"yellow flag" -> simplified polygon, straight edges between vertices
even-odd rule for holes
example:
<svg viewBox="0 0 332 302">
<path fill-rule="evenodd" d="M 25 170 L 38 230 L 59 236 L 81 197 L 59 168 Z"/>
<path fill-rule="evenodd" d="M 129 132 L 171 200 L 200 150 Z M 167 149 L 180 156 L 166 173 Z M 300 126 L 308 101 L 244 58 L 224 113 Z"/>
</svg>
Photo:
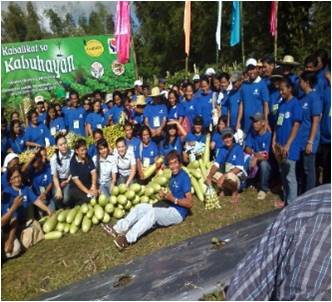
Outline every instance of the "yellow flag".
<svg viewBox="0 0 332 302">
<path fill-rule="evenodd" d="M 189 56 L 190 42 L 191 21 L 191 1 L 185 1 L 184 18 L 183 26 L 184 30 L 185 38 L 185 52 L 187 56 Z"/>
</svg>

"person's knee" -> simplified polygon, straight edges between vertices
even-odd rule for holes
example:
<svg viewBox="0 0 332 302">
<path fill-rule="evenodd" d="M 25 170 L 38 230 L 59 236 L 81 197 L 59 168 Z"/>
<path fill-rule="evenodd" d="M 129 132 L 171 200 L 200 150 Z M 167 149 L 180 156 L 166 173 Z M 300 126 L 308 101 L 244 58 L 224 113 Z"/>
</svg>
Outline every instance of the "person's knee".
<svg viewBox="0 0 332 302">
<path fill-rule="evenodd" d="M 271 170 L 271 166 L 269 162 L 265 160 L 261 161 L 259 165 L 261 170 L 265 171 L 269 171 Z"/>
</svg>

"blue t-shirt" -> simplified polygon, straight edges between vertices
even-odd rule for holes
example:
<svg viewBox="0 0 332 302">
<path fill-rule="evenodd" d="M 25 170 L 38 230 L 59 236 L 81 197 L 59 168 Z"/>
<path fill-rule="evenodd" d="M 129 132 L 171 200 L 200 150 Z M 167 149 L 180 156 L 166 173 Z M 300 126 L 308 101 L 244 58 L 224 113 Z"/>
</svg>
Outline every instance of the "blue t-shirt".
<svg viewBox="0 0 332 302">
<path fill-rule="evenodd" d="M 189 120 L 191 125 L 193 125 L 193 121 L 194 119 L 198 114 L 196 110 L 195 104 L 193 99 L 189 101 L 185 100 L 181 103 L 183 107 L 184 115 L 184 116 L 188 117 Z"/>
<path fill-rule="evenodd" d="M 312 125 L 312 118 L 315 116 L 320 116 L 322 112 L 322 100 L 317 92 L 312 90 L 312 91 L 305 95 L 300 101 L 302 107 L 303 119 L 299 131 L 300 138 L 301 150 L 305 150 L 310 134 L 311 129 Z M 317 153 L 320 137 L 320 128 L 318 127 L 313 143 L 312 153 Z"/>
<path fill-rule="evenodd" d="M 171 192 L 175 198 L 179 199 L 183 199 L 187 193 L 191 192 L 191 181 L 189 175 L 182 169 L 175 175 L 172 174 L 169 184 L 169 187 Z M 188 214 L 188 209 L 182 206 L 171 203 L 171 206 L 176 208 L 183 218 L 185 218 Z"/>
<path fill-rule="evenodd" d="M 97 149 L 96 144 L 91 144 L 88 148 L 88 149 L 87 153 L 90 158 L 91 158 L 96 155 L 97 155 Z"/>
<path fill-rule="evenodd" d="M 51 139 L 51 143 L 52 145 L 55 144 L 55 138 L 58 132 L 59 133 L 61 131 L 66 130 L 64 118 L 62 117 L 57 117 L 56 119 L 52 120 L 50 120 L 48 129 L 49 129 Z"/>
<path fill-rule="evenodd" d="M 206 141 L 206 135 L 204 134 L 195 134 L 191 132 L 189 132 L 186 137 L 185 140 L 187 142 L 193 142 L 195 141 L 205 143 Z"/>
<path fill-rule="evenodd" d="M 317 70 L 316 76 L 316 80 L 315 89 L 316 91 L 322 99 L 324 96 L 326 87 L 329 86 L 328 80 L 326 79 L 325 75 L 326 69 L 323 68 L 318 71 Z"/>
<path fill-rule="evenodd" d="M 227 112 L 229 112 L 230 116 L 230 127 L 232 128 L 236 128 L 237 120 L 238 116 L 238 112 L 240 101 L 240 97 L 241 97 L 239 88 L 238 90 L 231 90 L 228 96 L 226 104 L 225 104 L 227 108 Z"/>
<path fill-rule="evenodd" d="M 254 114 L 258 112 L 263 113 L 264 111 L 264 103 L 269 102 L 269 92 L 265 81 L 257 79 L 253 82 L 244 82 L 240 89 L 241 100 L 243 104 L 242 130 L 247 134 L 251 126 L 251 121 L 250 117 L 254 115 Z"/>
<path fill-rule="evenodd" d="M 201 92 L 194 98 L 193 102 L 196 109 L 197 114 L 201 116 L 203 120 L 203 125 L 206 129 L 212 122 L 212 116 L 213 104 L 212 100 L 213 100 L 212 96 L 212 92 L 205 93 Z"/>
<path fill-rule="evenodd" d="M 21 135 L 17 136 L 14 138 L 10 137 L 8 140 L 9 147 L 13 150 L 14 153 L 19 154 L 25 151 L 26 147 L 25 142 L 25 135 L 23 132 Z"/>
<path fill-rule="evenodd" d="M 132 146 L 134 153 L 136 159 L 139 158 L 139 147 L 141 142 L 139 138 L 135 137 L 134 137 L 130 140 L 126 138 L 127 139 L 125 139 L 128 146 Z"/>
<path fill-rule="evenodd" d="M 30 205 L 36 201 L 37 197 L 29 187 L 25 186 L 22 187 L 20 191 L 17 191 L 10 186 L 9 186 L 4 189 L 3 193 L 3 197 L 1 201 L 1 215 L 3 216 L 8 210 L 12 205 L 13 201 L 19 194 L 23 195 L 23 202 L 21 206 L 16 210 L 16 215 L 15 215 L 19 221 L 21 221 L 25 219 L 26 215 L 26 210 Z"/>
<path fill-rule="evenodd" d="M 279 106 L 282 100 L 282 98 L 278 89 L 273 89 L 272 91 L 271 89 L 269 104 L 269 123 L 272 129 L 274 129 L 276 122 L 277 118 L 277 114 Z"/>
<path fill-rule="evenodd" d="M 104 114 L 95 112 L 91 112 L 93 113 L 89 113 L 86 118 L 85 123 L 91 125 L 92 131 L 94 131 L 97 129 L 102 129 L 106 124 L 107 119 L 105 118 Z"/>
<path fill-rule="evenodd" d="M 141 114 L 135 111 L 133 115 L 133 119 L 135 124 L 139 124 L 143 125 L 144 121 L 144 117 L 143 113 Z"/>
<path fill-rule="evenodd" d="M 181 155 L 182 154 L 182 150 L 183 148 L 181 138 L 177 136 L 175 140 L 171 143 L 165 145 L 165 140 L 161 141 L 160 145 L 159 146 L 160 154 L 164 156 L 165 156 L 170 152 L 174 150 L 178 152 L 177 153 Z"/>
<path fill-rule="evenodd" d="M 45 124 L 46 119 L 47 115 L 47 113 L 45 112 L 41 112 L 43 113 L 38 113 L 38 119 L 37 117 L 38 123 Z"/>
<path fill-rule="evenodd" d="M 159 155 L 159 150 L 156 144 L 152 141 L 150 141 L 148 145 L 149 146 L 146 146 L 142 143 L 140 143 L 139 148 L 139 159 L 141 160 L 144 167 L 148 166 L 154 163 L 155 158 Z"/>
<path fill-rule="evenodd" d="M 324 96 L 323 99 L 323 112 L 320 125 L 320 129 L 321 133 L 320 142 L 323 144 L 330 144 L 331 142 L 331 87 L 327 86 L 325 90 Z"/>
<path fill-rule="evenodd" d="M 167 116 L 168 120 L 177 120 L 185 115 L 184 113 L 184 109 L 181 103 L 178 103 L 172 107 L 168 108 L 168 114 Z"/>
<path fill-rule="evenodd" d="M 287 101 L 283 100 L 280 105 L 278 111 L 277 116 L 278 116 L 275 130 L 276 132 L 276 143 L 282 146 L 286 145 L 291 132 L 293 126 L 295 122 L 302 123 L 303 115 L 301 105 L 299 101 L 294 96 L 291 100 Z M 288 157 L 289 160 L 298 160 L 300 151 L 300 136 L 299 130 L 296 137 L 293 141 L 290 147 Z"/>
<path fill-rule="evenodd" d="M 222 138 L 220 132 L 216 130 L 216 132 L 215 130 L 212 136 L 211 141 L 215 143 L 215 150 L 220 148 L 224 146 L 224 143 Z"/>
<path fill-rule="evenodd" d="M 162 104 L 150 104 L 145 107 L 143 115 L 144 115 L 144 119 L 147 118 L 149 128 L 155 129 L 161 127 L 163 121 L 167 120 L 167 116 L 168 112 L 166 105 Z"/>
<path fill-rule="evenodd" d="M 24 137 L 25 142 L 33 142 L 38 144 L 42 146 L 45 146 L 45 138 L 50 138 L 49 130 L 48 129 L 44 124 L 40 123 L 35 127 L 29 125 L 26 129 Z"/>
<path fill-rule="evenodd" d="M 270 131 L 266 131 L 261 135 L 256 132 L 257 131 L 251 130 L 253 131 L 250 131 L 245 140 L 245 146 L 251 148 L 255 153 L 264 151 L 268 152 L 270 151 L 272 135 Z"/>
<path fill-rule="evenodd" d="M 105 115 L 107 123 L 109 120 L 111 116 L 112 118 L 112 122 L 115 124 L 119 123 L 119 122 L 121 115 L 121 114 L 124 110 L 123 106 L 114 105 L 112 108 L 107 111 Z"/>
<path fill-rule="evenodd" d="M 50 163 L 44 166 L 44 167 L 41 171 L 37 172 L 33 171 L 32 169 L 30 173 L 29 173 L 32 180 L 32 187 L 33 191 L 36 195 L 40 195 L 42 192 L 41 193 L 42 187 L 45 191 L 47 187 L 47 186 L 52 183 L 52 179 Z M 51 197 L 52 192 L 50 192 L 47 197 Z"/>
<path fill-rule="evenodd" d="M 85 136 L 85 122 L 86 112 L 83 107 L 80 106 L 80 107 L 68 109 L 65 115 L 65 120 L 68 131 L 73 132 L 79 135 L 84 136 Z"/>
<path fill-rule="evenodd" d="M 244 170 L 244 152 L 241 146 L 237 144 L 234 144 L 229 150 L 225 145 L 221 148 L 219 150 L 218 154 L 216 158 L 216 163 L 218 163 L 220 167 L 222 167 L 227 163 L 228 163 L 242 170 Z"/>
</svg>

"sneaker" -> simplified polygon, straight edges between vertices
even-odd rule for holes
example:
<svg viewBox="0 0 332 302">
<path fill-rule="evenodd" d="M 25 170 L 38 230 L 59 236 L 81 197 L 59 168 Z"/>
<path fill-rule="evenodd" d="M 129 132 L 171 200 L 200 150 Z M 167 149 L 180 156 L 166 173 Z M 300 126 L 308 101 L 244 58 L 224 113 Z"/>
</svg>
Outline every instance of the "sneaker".
<svg viewBox="0 0 332 302">
<path fill-rule="evenodd" d="M 106 233 L 114 238 L 116 238 L 118 236 L 120 235 L 115 231 L 115 230 L 111 224 L 102 224 L 104 223 L 101 224 L 102 228 L 106 231 Z"/>
<path fill-rule="evenodd" d="M 128 247 L 129 245 L 129 244 L 125 236 L 126 235 L 119 235 L 119 237 L 118 235 L 114 241 L 113 239 L 113 241 L 117 248 L 121 251 Z"/>
<path fill-rule="evenodd" d="M 260 200 L 264 200 L 266 198 L 267 194 L 267 193 L 261 190 L 261 191 L 258 192 L 257 199 Z"/>
</svg>

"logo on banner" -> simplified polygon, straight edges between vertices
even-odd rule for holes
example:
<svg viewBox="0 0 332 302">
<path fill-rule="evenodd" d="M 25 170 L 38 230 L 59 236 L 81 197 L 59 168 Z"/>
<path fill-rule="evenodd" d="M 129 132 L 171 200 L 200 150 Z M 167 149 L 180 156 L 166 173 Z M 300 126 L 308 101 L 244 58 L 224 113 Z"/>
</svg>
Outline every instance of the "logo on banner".
<svg viewBox="0 0 332 302">
<path fill-rule="evenodd" d="M 102 55 L 104 51 L 104 49 L 103 45 L 100 41 L 96 40 L 89 40 L 89 41 L 85 43 L 85 50 L 88 55 L 92 57 L 98 57 Z"/>
<path fill-rule="evenodd" d="M 116 44 L 116 38 L 110 38 L 108 39 L 108 43 L 109 53 L 111 54 L 115 54 L 117 53 Z"/>
</svg>

